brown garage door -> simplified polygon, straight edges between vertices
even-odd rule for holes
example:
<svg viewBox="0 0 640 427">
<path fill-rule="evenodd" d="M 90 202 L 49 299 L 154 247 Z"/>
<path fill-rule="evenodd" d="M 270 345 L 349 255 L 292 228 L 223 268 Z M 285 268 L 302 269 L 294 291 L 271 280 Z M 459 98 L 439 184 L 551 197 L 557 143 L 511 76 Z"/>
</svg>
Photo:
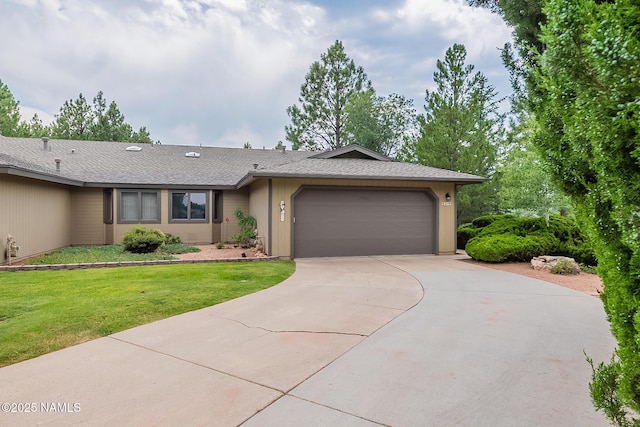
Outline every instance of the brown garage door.
<svg viewBox="0 0 640 427">
<path fill-rule="evenodd" d="M 294 213 L 294 256 L 299 258 L 308 257 L 380 255 L 403 254 L 424 254 L 435 253 L 435 210 L 436 204 L 431 192 L 379 189 L 324 189 L 304 188 L 293 198 Z"/>
</svg>

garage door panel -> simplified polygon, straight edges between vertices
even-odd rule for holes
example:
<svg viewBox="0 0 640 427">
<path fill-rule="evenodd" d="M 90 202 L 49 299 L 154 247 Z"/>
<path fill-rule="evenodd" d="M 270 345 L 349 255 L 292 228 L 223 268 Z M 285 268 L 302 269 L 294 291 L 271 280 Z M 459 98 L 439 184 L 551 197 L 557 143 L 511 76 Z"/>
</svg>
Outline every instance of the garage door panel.
<svg viewBox="0 0 640 427">
<path fill-rule="evenodd" d="M 341 189 L 305 189 L 294 198 L 294 257 L 404 254 L 435 253 L 434 199 L 424 191 Z"/>
</svg>

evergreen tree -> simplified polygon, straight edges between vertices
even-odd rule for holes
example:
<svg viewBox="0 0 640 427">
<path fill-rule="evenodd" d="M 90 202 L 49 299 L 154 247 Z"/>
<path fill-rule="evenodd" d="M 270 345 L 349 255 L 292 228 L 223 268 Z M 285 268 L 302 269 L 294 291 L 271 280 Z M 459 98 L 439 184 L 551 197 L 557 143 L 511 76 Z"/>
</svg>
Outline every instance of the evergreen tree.
<svg viewBox="0 0 640 427">
<path fill-rule="evenodd" d="M 82 93 L 80 93 L 78 99 L 65 101 L 51 126 L 51 137 L 58 139 L 85 140 L 90 140 L 92 127 L 93 127 L 94 115 L 91 107 L 86 100 Z"/>
<path fill-rule="evenodd" d="M 19 103 L 15 99 L 13 95 L 6 84 L 4 84 L 0 79 L 0 135 L 9 136 L 21 136 L 20 125 L 20 113 L 18 107 Z"/>
<path fill-rule="evenodd" d="M 128 142 L 142 143 L 154 143 L 146 127 L 141 127 L 138 132 L 133 131 L 132 126 L 125 121 L 125 117 L 114 101 L 108 104 L 101 90 L 93 99 L 93 104 L 89 105 L 82 93 L 76 100 L 66 100 L 50 127 L 50 134 L 51 138 L 82 140 Z M 36 125 L 34 129 L 39 129 Z"/>
<path fill-rule="evenodd" d="M 131 126 L 125 121 L 125 117 L 120 111 L 113 100 L 107 109 L 107 102 L 103 96 L 103 92 L 100 90 L 93 100 L 93 122 L 90 129 L 91 140 L 106 141 L 131 141 L 133 132 Z"/>
<path fill-rule="evenodd" d="M 489 85 L 485 76 L 479 72 L 474 73 L 474 66 L 466 63 L 466 48 L 460 44 L 455 44 L 446 51 L 444 61 L 438 60 L 434 78 L 437 88 L 433 91 L 426 90 L 425 116 L 419 118 L 420 124 L 420 136 L 416 142 L 405 144 L 400 154 L 403 159 L 429 166 L 478 175 L 490 178 L 494 174 L 496 159 L 502 136 L 501 127 L 503 118 L 497 111 L 498 101 L 495 89 Z M 493 213 L 497 211 L 496 183 L 489 182 L 482 184 L 463 187 L 458 194 L 457 204 L 459 222 L 467 222 L 480 215 Z"/>
<path fill-rule="evenodd" d="M 299 100 L 300 106 L 294 104 L 286 109 L 292 123 L 285 127 L 286 139 L 291 142 L 293 149 L 321 150 L 341 148 L 344 144 L 344 128 L 347 117 L 345 108 L 348 100 L 351 95 L 371 88 L 371 84 L 368 80 L 363 68 L 355 65 L 354 61 L 347 56 L 341 41 L 336 41 L 320 59 L 312 64 L 301 88 Z"/>
</svg>

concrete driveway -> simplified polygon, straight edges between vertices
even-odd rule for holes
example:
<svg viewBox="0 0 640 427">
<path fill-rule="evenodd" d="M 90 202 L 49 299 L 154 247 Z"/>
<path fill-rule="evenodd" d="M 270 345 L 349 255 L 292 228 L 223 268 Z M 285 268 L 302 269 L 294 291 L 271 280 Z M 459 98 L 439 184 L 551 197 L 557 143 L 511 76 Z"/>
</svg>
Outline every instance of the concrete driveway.
<svg viewBox="0 0 640 427">
<path fill-rule="evenodd" d="M 610 359 L 614 345 L 599 299 L 544 282 L 460 262 L 455 257 L 401 256 L 298 260 L 296 274 L 278 286 L 222 304 L 150 324 L 0 369 L 0 402 L 14 403 L 20 413 L 0 412 L 0 425 L 211 425 L 230 426 L 391 425 L 396 426 L 435 425 L 511 426 L 545 425 L 605 426 L 609 423 L 591 407 L 587 386 L 590 370 L 584 359 L 583 350 L 597 361 Z"/>
</svg>

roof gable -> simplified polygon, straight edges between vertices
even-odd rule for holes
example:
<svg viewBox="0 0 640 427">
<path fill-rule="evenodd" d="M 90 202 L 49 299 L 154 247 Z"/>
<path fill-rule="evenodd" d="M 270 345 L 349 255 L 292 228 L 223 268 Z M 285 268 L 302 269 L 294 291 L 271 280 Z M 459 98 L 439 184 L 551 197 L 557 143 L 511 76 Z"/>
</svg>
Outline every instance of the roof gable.
<svg viewBox="0 0 640 427">
<path fill-rule="evenodd" d="M 326 151 L 312 156 L 309 158 L 324 159 L 345 159 L 343 158 L 372 160 L 385 161 L 396 161 L 392 159 L 374 151 L 356 144 L 351 144 L 331 151 Z"/>
</svg>

